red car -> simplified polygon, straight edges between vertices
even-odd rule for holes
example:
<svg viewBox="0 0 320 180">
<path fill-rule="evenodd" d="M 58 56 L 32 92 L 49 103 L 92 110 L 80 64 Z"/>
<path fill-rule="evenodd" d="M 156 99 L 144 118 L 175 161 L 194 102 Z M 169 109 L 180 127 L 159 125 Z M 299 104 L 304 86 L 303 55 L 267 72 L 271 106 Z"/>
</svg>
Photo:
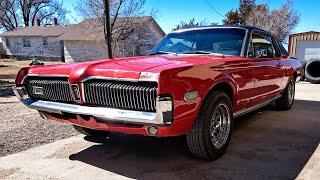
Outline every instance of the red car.
<svg viewBox="0 0 320 180">
<path fill-rule="evenodd" d="M 225 153 L 231 137 L 234 118 L 242 115 L 266 105 L 275 100 L 277 106 L 283 110 L 289 110 L 294 103 L 295 89 L 295 83 L 300 77 L 302 70 L 301 63 L 296 59 L 289 57 L 287 52 L 279 41 L 267 32 L 256 28 L 245 26 L 233 26 L 231 27 L 212 27 L 181 30 L 170 33 L 150 52 L 149 56 L 99 60 L 73 64 L 27 67 L 20 70 L 16 79 L 15 93 L 27 107 L 38 110 L 43 118 L 72 124 L 79 131 L 90 136 L 97 136 L 107 132 L 115 132 L 160 137 L 168 137 L 186 135 L 186 140 L 190 150 L 196 157 L 209 160 L 215 160 Z"/>
</svg>

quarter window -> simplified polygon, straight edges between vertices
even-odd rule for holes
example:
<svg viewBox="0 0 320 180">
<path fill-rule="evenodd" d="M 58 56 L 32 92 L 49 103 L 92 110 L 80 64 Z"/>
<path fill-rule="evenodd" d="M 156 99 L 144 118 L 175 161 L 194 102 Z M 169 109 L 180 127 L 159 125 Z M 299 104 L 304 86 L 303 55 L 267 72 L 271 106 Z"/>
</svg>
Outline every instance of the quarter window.
<svg viewBox="0 0 320 180">
<path fill-rule="evenodd" d="M 30 39 L 28 38 L 23 38 L 23 46 L 26 47 L 31 47 Z"/>
<path fill-rule="evenodd" d="M 253 34 L 252 32 L 252 37 L 249 50 L 248 56 L 252 58 L 275 58 L 275 50 L 272 43 L 272 39 L 270 36 L 260 33 L 256 33 L 255 31 Z"/>
</svg>

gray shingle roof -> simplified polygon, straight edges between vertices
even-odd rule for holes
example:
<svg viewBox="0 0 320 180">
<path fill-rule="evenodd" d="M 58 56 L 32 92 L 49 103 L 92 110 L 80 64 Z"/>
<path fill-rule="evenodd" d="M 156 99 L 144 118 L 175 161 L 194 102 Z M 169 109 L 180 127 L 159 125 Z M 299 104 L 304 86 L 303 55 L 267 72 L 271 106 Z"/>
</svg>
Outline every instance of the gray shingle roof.
<svg viewBox="0 0 320 180">
<path fill-rule="evenodd" d="M 0 36 L 5 37 L 35 37 L 40 36 L 53 37 L 57 37 L 61 35 L 66 32 L 70 27 L 71 29 L 73 25 L 69 26 L 64 26 L 58 25 L 56 26 L 39 26 L 21 27 L 17 28 L 14 30 L 5 32 L 1 34 L 0 35 Z"/>
<path fill-rule="evenodd" d="M 0 35 L 0 37 L 37 37 L 41 36 L 48 37 L 58 37 L 57 40 L 77 40 L 100 41 L 104 41 L 104 28 L 100 20 L 96 19 L 87 19 L 76 25 L 62 26 L 59 25 L 55 26 L 39 26 L 21 27 L 14 30 L 5 32 Z M 165 34 L 164 32 L 154 19 L 150 16 L 144 16 L 140 17 L 135 17 L 133 23 L 140 23 L 150 21 L 152 21 L 156 29 L 164 36 Z M 126 23 L 127 18 L 119 18 L 116 22 L 115 27 L 120 26 L 124 23 Z"/>
<path fill-rule="evenodd" d="M 85 40 L 92 41 L 104 41 L 104 28 L 100 20 L 96 19 L 87 19 L 76 25 L 74 26 L 69 28 L 69 30 L 58 38 L 60 40 L 70 40 L 68 41 L 77 40 L 82 40 L 87 41 Z M 155 21 L 152 16 L 145 16 L 141 17 L 135 17 L 134 19 L 134 23 L 141 23 L 149 21 L 152 21 L 158 31 L 159 31 L 164 37 L 165 33 L 161 28 Z M 119 18 L 116 22 L 115 27 L 120 26 L 121 26 L 122 23 L 126 23 L 126 18 Z"/>
</svg>

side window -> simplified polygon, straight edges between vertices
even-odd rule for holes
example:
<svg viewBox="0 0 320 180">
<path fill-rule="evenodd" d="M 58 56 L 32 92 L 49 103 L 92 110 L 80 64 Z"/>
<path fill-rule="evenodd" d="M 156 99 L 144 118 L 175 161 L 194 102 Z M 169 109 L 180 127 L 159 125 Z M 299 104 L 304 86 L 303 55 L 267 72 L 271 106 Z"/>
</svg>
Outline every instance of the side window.
<svg viewBox="0 0 320 180">
<path fill-rule="evenodd" d="M 284 56 L 289 56 L 289 55 L 288 51 L 287 51 L 279 40 L 277 40 L 281 55 Z"/>
<path fill-rule="evenodd" d="M 275 57 L 281 57 L 281 53 L 279 49 L 280 49 L 280 48 L 276 40 L 274 38 L 273 41 L 273 46 L 275 50 Z"/>
<path fill-rule="evenodd" d="M 265 58 L 275 58 L 275 50 L 273 46 L 272 39 L 271 37 L 262 33 L 253 32 L 249 50 L 248 55 L 251 58 L 256 58 L 260 59 Z"/>
</svg>

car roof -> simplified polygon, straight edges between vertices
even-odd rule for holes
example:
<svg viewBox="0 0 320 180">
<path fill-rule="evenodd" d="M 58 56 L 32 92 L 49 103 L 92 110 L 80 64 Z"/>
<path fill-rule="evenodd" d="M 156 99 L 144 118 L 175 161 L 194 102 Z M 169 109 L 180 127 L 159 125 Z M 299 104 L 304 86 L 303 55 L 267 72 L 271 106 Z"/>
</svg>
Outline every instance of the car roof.
<svg viewBox="0 0 320 180">
<path fill-rule="evenodd" d="M 224 28 L 229 29 L 227 28 L 234 29 L 234 28 L 241 29 L 251 31 L 255 30 L 263 32 L 268 34 L 272 34 L 264 30 L 253 26 L 245 25 L 230 25 L 232 26 L 224 25 L 215 25 L 213 26 L 202 27 L 190 28 L 182 29 L 171 32 L 174 33 L 180 33 L 184 32 L 200 30 L 213 29 Z"/>
</svg>

